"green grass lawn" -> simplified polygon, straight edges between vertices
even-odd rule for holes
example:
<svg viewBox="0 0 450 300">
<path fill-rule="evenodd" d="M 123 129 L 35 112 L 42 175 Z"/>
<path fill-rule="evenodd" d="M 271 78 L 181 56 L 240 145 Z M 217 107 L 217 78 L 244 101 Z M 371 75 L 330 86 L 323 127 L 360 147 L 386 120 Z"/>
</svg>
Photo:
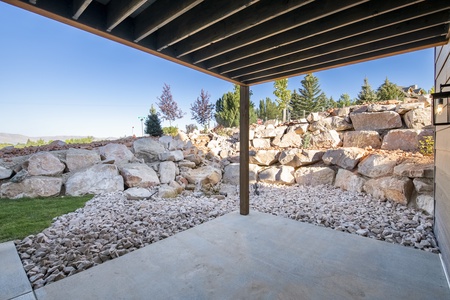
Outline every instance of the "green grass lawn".
<svg viewBox="0 0 450 300">
<path fill-rule="evenodd" d="M 67 197 L 47 198 L 27 198 L 12 200 L 14 199 L 0 199 L 0 242 L 21 239 L 31 234 L 35 234 L 50 226 L 53 218 L 74 211 L 78 208 L 83 207 L 85 203 L 94 196 L 72 197 Z"/>
</svg>

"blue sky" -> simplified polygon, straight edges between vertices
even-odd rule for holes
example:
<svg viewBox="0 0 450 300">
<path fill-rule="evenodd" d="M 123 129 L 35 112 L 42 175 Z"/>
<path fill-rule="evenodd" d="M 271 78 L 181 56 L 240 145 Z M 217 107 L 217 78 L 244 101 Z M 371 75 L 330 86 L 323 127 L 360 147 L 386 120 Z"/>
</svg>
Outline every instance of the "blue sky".
<svg viewBox="0 0 450 300">
<path fill-rule="evenodd" d="M 175 122 L 183 130 L 186 124 L 196 123 L 191 118 L 190 106 L 199 95 L 202 88 L 209 92 L 213 103 L 225 93 L 233 89 L 231 83 L 122 45 L 66 25 L 0 2 L 0 128 L 0 132 L 32 136 L 67 135 L 89 135 L 97 137 L 120 137 L 131 135 L 132 131 L 139 136 L 141 132 L 141 124 L 138 117 L 147 115 L 151 104 L 156 104 L 164 83 L 170 84 L 173 97 L 185 114 L 184 118 Z M 415 52 L 315 73 L 324 92 L 337 100 L 341 94 L 347 93 L 354 99 L 360 90 L 365 76 L 373 88 L 378 88 L 387 76 L 390 81 L 402 86 L 416 84 L 428 91 L 434 84 L 433 48 Z M 252 100 L 255 104 L 266 97 L 273 98 L 273 82 L 250 87 L 253 93 Z M 289 89 L 299 89 L 302 76 L 289 78 Z M 163 126 L 169 126 L 168 122 L 163 122 Z"/>
</svg>

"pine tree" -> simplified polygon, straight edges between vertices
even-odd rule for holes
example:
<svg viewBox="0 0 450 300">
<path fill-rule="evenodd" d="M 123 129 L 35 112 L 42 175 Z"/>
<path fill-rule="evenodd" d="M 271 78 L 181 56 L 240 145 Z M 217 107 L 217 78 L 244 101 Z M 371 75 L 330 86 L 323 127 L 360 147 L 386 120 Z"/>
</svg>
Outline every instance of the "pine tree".
<svg viewBox="0 0 450 300">
<path fill-rule="evenodd" d="M 157 104 L 163 116 L 162 119 L 164 120 L 168 120 L 171 127 L 171 122 L 176 120 L 177 119 L 182 118 L 183 114 L 183 112 L 179 109 L 177 104 L 173 99 L 170 89 L 170 86 L 164 83 L 163 90 L 161 97 L 156 97 L 159 101 Z"/>
<path fill-rule="evenodd" d="M 292 115 L 299 116 L 303 117 L 303 110 L 306 116 L 311 112 L 320 111 L 326 108 L 327 103 L 327 99 L 325 94 L 321 91 L 317 76 L 316 77 L 311 73 L 304 77 L 304 78 L 301 82 L 303 88 L 299 88 L 299 95 L 294 99 L 291 98 L 292 108 Z"/>
<path fill-rule="evenodd" d="M 259 105 L 259 109 L 256 110 L 257 116 L 259 118 L 263 120 L 278 119 L 281 115 L 281 113 L 280 109 L 275 102 L 274 102 L 268 97 L 267 96 L 265 100 L 261 99 Z"/>
<path fill-rule="evenodd" d="M 387 77 L 386 78 L 383 84 L 378 88 L 377 92 L 377 96 L 378 100 L 382 101 L 383 100 L 403 100 L 404 98 L 404 94 L 402 90 L 395 84 L 389 81 Z"/>
<path fill-rule="evenodd" d="M 213 115 L 214 105 L 215 104 L 210 103 L 209 100 L 210 99 L 210 95 L 202 89 L 201 92 L 200 97 L 195 101 L 193 105 L 191 103 L 191 107 L 192 119 L 196 120 L 199 124 L 204 126 L 206 128 Z"/>
<path fill-rule="evenodd" d="M 347 107 L 348 107 L 352 105 L 352 102 L 350 97 L 347 93 L 343 93 L 345 94 L 342 94 L 336 104 L 338 105 L 336 106 L 340 108 Z"/>
<path fill-rule="evenodd" d="M 227 127 L 234 127 L 239 126 L 240 122 L 240 85 L 234 85 L 234 90 L 225 94 L 221 98 L 216 101 L 216 112 L 214 116 L 218 124 Z M 256 111 L 254 107 L 254 103 L 250 101 L 249 106 L 249 119 L 250 123 L 255 123 L 257 119 L 257 115 Z M 250 96 L 252 94 L 250 90 Z"/>
<path fill-rule="evenodd" d="M 145 121 L 145 133 L 150 135 L 151 136 L 160 136 L 164 133 L 161 127 L 161 122 L 157 113 L 156 110 L 153 105 L 151 105 L 150 112 L 148 116 Z"/>
<path fill-rule="evenodd" d="M 356 101 L 357 104 L 372 103 L 377 101 L 378 100 L 377 95 L 368 82 L 367 76 L 365 79 L 364 77 L 364 84 L 361 88 L 361 90 L 358 95 Z"/>
</svg>

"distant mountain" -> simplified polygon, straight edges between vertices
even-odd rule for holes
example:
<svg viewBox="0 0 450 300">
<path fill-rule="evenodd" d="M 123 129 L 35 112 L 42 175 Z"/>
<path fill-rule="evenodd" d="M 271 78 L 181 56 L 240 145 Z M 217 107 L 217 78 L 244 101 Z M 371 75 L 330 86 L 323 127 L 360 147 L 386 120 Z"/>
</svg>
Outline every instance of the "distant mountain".
<svg viewBox="0 0 450 300">
<path fill-rule="evenodd" d="M 19 143 L 26 143 L 29 138 L 32 141 L 36 141 L 40 139 L 44 140 L 45 141 L 56 140 L 60 140 L 64 141 L 70 139 L 76 139 L 85 138 L 88 136 L 49 136 L 31 137 L 23 135 L 18 134 L 0 133 L 0 143 L 6 143 L 15 145 Z M 94 140 L 105 140 L 114 139 L 116 138 L 94 138 Z"/>
</svg>

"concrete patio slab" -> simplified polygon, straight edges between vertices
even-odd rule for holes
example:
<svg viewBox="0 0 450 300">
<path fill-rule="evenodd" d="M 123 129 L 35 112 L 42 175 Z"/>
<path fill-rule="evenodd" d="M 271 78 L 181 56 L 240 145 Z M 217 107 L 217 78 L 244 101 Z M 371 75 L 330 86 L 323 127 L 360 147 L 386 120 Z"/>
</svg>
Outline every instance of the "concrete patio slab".
<svg viewBox="0 0 450 300">
<path fill-rule="evenodd" d="M 0 300 L 14 299 L 25 295 L 30 292 L 33 298 L 28 299 L 35 299 L 33 293 L 32 288 L 21 262 L 13 242 L 0 243 Z"/>
<path fill-rule="evenodd" d="M 252 212 L 247 216 L 231 213 L 116 259 L 36 290 L 35 295 L 39 299 L 273 299 L 450 299 L 450 292 L 438 255 L 340 232 L 329 229 L 257 212 Z"/>
</svg>

